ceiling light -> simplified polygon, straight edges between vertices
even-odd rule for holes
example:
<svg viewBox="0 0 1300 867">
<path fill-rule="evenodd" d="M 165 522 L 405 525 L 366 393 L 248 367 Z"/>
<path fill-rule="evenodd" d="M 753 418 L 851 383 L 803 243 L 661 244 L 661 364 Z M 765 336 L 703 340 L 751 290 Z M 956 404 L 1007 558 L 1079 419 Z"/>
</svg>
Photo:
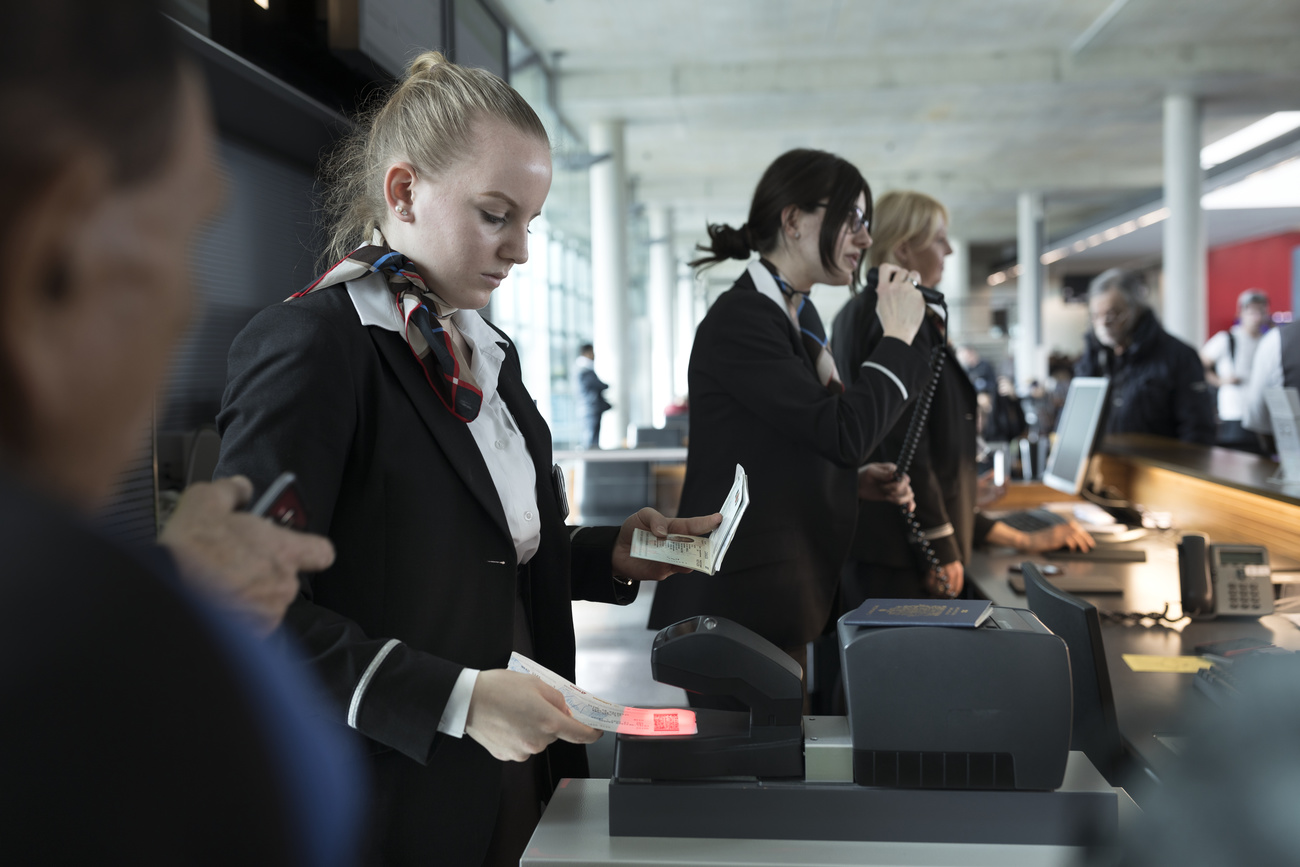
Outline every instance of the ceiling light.
<svg viewBox="0 0 1300 867">
<path fill-rule="evenodd" d="M 1300 158 L 1292 158 L 1269 168 L 1254 173 L 1236 183 L 1212 191 L 1202 196 L 1202 207 L 1206 209 L 1300 208 Z"/>
<path fill-rule="evenodd" d="M 1201 152 L 1201 166 L 1206 169 L 1220 164 L 1289 132 L 1300 126 L 1300 111 L 1285 111 L 1272 114 L 1203 148 Z"/>
</svg>

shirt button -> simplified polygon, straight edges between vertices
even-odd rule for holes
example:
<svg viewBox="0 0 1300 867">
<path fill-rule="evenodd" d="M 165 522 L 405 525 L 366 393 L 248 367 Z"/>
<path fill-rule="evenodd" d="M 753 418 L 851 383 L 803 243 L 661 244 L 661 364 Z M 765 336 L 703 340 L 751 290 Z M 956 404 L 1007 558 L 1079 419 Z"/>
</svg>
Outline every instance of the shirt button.
<svg viewBox="0 0 1300 867">
<path fill-rule="evenodd" d="M 496 440 L 493 445 L 499 450 L 504 450 L 506 447 L 504 442 L 500 440 Z"/>
<path fill-rule="evenodd" d="M 526 521 L 532 521 L 534 518 L 534 513 L 530 510 L 524 512 L 524 517 Z"/>
<path fill-rule="evenodd" d="M 1113 406 L 1119 407 L 1123 405 L 1124 401 L 1123 397 L 1116 397 L 1113 401 Z"/>
</svg>

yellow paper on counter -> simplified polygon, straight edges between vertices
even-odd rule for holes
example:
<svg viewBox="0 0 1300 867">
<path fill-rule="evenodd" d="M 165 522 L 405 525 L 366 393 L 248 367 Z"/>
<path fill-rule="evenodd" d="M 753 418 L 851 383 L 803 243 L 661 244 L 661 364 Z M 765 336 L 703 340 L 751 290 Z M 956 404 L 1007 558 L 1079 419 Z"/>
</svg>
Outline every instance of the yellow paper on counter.
<svg viewBox="0 0 1300 867">
<path fill-rule="evenodd" d="M 1123 659 L 1134 672 L 1191 673 L 1213 666 L 1210 661 L 1200 656 L 1166 656 L 1154 655 L 1122 654 Z"/>
</svg>

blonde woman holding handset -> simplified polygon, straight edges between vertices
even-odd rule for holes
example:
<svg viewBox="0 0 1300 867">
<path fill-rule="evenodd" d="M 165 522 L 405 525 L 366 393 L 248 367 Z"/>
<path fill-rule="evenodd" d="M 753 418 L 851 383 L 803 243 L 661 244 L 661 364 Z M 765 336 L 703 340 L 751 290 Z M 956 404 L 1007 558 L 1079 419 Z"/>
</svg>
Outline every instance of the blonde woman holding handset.
<svg viewBox="0 0 1300 867">
<path fill-rule="evenodd" d="M 571 599 L 631 602 L 640 580 L 660 580 L 678 568 L 629 557 L 632 532 L 701 534 L 714 529 L 720 516 L 671 520 L 644 508 L 620 527 L 575 529 L 564 525 L 563 492 L 553 481 L 550 432 L 523 384 L 519 358 L 512 341 L 478 314 L 502 280 L 528 257 L 527 228 L 543 207 L 553 172 L 546 131 L 528 104 L 499 78 L 428 53 L 417 58 L 391 94 L 335 159 L 329 185 L 333 265 L 307 290 L 259 314 L 231 347 L 228 388 L 218 420 L 224 443 L 219 473 L 240 472 L 262 486 L 283 469 L 296 472 L 313 529 L 332 538 L 337 563 L 306 582 L 284 621 L 307 648 L 335 700 L 337 719 L 365 738 L 376 780 L 376 825 L 370 862 L 390 865 L 516 863 L 558 778 L 586 776 L 584 745 L 600 735 L 571 717 L 560 693 L 529 676 L 504 669 L 513 649 L 572 681 L 574 652 Z"/>
</svg>

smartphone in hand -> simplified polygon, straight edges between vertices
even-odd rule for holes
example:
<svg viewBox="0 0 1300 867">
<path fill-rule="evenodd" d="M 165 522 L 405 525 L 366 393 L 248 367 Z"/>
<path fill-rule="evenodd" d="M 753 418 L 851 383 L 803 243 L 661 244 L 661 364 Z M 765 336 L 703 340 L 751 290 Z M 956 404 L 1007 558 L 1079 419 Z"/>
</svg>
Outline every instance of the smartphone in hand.
<svg viewBox="0 0 1300 867">
<path fill-rule="evenodd" d="M 308 522 L 300 491 L 296 483 L 296 475 L 291 472 L 282 472 L 248 510 L 251 514 L 268 517 L 276 524 L 295 530 L 306 531 Z"/>
</svg>

